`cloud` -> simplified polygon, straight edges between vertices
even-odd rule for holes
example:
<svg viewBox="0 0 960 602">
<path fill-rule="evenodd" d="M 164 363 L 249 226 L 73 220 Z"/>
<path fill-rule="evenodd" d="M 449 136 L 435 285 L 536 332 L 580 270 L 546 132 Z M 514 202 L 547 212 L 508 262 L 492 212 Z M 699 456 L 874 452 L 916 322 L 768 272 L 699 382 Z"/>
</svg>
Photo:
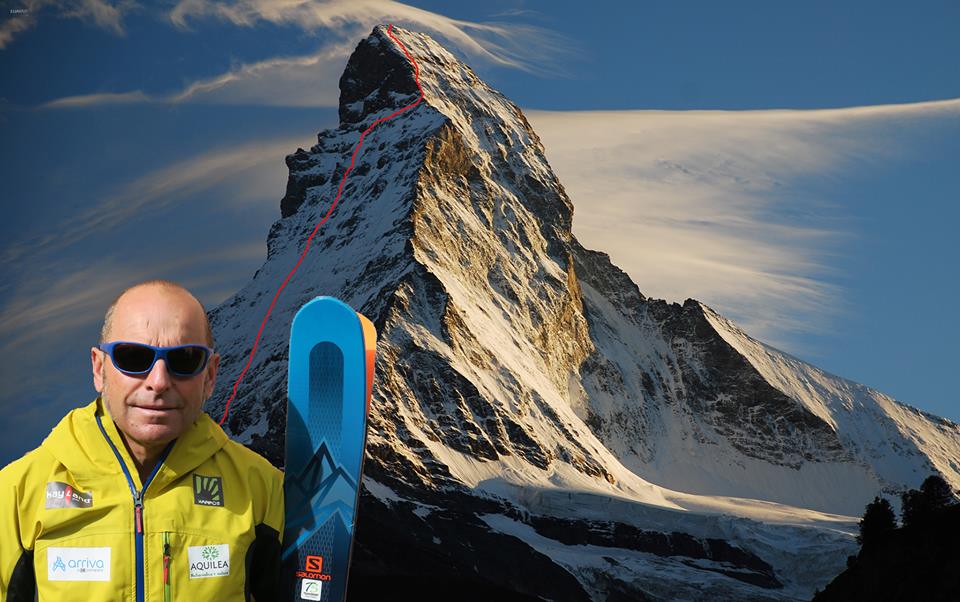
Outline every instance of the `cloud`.
<svg viewBox="0 0 960 602">
<path fill-rule="evenodd" d="M 39 255 L 52 256 L 83 240 L 113 232 L 116 228 L 131 220 L 159 214 L 198 193 L 218 186 L 218 198 L 233 204 L 257 201 L 276 196 L 285 183 L 286 169 L 281 159 L 304 143 L 303 136 L 251 142 L 234 147 L 212 149 L 147 173 L 120 186 L 99 203 L 91 203 L 77 215 L 64 215 L 59 223 L 45 226 L 44 233 L 8 245 L 0 256 L 7 266 L 19 264 L 25 257 L 36 260 Z"/>
<path fill-rule="evenodd" d="M 356 44 L 332 44 L 313 54 L 295 57 L 281 57 L 240 65 L 223 74 L 194 82 L 182 90 L 166 98 L 166 102 L 177 103 L 193 101 L 211 103 L 269 105 L 308 107 L 338 107 L 339 89 L 333 82 L 338 82 L 349 54 Z"/>
<path fill-rule="evenodd" d="M 237 264 L 247 265 L 252 261 L 266 258 L 266 247 L 262 241 L 237 243 L 223 248 L 204 248 L 202 253 L 166 258 L 143 265 L 108 257 L 79 259 L 71 258 L 49 263 L 31 278 L 17 284 L 0 309 L 0 356 L 12 358 L 23 353 L 26 348 L 45 349 L 44 341 L 54 342 L 57 338 L 92 326 L 98 330 L 108 304 L 121 290 L 142 280 L 146 277 L 173 279 L 190 289 L 209 309 L 229 296 L 222 293 L 221 279 L 236 279 L 229 266 Z"/>
<path fill-rule="evenodd" d="M 60 16 L 75 18 L 87 22 L 91 22 L 104 29 L 111 30 L 118 35 L 126 35 L 122 23 L 124 13 L 137 6 L 135 2 L 119 2 L 115 5 L 101 0 L 82 0 L 61 4 L 64 8 Z"/>
<path fill-rule="evenodd" d="M 58 17 L 76 19 L 113 32 L 118 35 L 126 35 L 122 22 L 125 15 L 139 7 L 137 3 L 129 0 L 112 3 L 101 0 L 26 0 L 18 7 L 10 7 L 9 11 L 13 16 L 0 24 L 0 50 L 9 45 L 17 35 L 37 25 L 41 13 L 55 10 Z"/>
<path fill-rule="evenodd" d="M 296 0 L 281 2 L 270 0 L 242 0 L 226 3 L 207 0 L 181 0 L 170 13 L 170 20 L 179 27 L 188 28 L 188 19 L 214 18 L 244 27 L 255 27 L 260 21 L 280 25 L 292 25 L 310 32 L 322 29 L 343 33 L 347 39 L 356 37 L 380 23 L 395 22 L 428 29 L 474 57 L 500 65 L 535 73 L 544 73 L 547 64 L 556 69 L 556 59 L 570 51 L 570 43 L 560 36 L 545 29 L 524 25 L 489 22 L 483 23 L 456 19 L 390 0 L 358 0 L 351 2 Z"/>
<path fill-rule="evenodd" d="M 789 334 L 822 330 L 843 308 L 843 291 L 832 283 L 831 260 L 851 237 L 838 198 L 821 198 L 800 180 L 813 175 L 822 183 L 840 183 L 851 167 L 893 159 L 904 150 L 889 142 L 909 128 L 960 114 L 960 99 L 936 102 L 826 110 L 549 112 L 524 111 L 545 145 L 547 157 L 575 205 L 574 232 L 585 246 L 610 253 L 612 261 L 628 273 L 646 295 L 674 301 L 694 297 L 738 319 L 752 334 L 779 345 Z"/>
<path fill-rule="evenodd" d="M 16 357 L 18 350 L 29 348 L 42 349 L 45 345 L 32 343 L 51 340 L 66 333 L 72 332 L 85 325 L 102 320 L 102 315 L 109 303 L 125 282 L 134 283 L 139 270 L 112 263 L 106 265 L 102 261 L 77 269 L 71 269 L 63 263 L 58 263 L 56 269 L 51 267 L 43 274 L 22 284 L 0 309 L 0 335 L 4 341 L 0 349 L 0 354 L 8 358 Z"/>
<path fill-rule="evenodd" d="M 253 28 L 262 23 L 297 27 L 313 35 L 323 32 L 325 40 L 317 51 L 299 56 L 276 57 L 235 65 L 228 71 L 187 84 L 183 89 L 165 94 L 146 94 L 140 90 L 117 93 L 81 95 L 57 99 L 40 106 L 48 109 L 134 102 L 244 104 L 272 106 L 337 107 L 339 97 L 338 80 L 356 43 L 377 24 L 391 22 L 429 31 L 445 41 L 450 49 L 458 49 L 477 61 L 543 75 L 563 73 L 562 62 L 574 55 L 572 43 L 545 29 L 520 24 L 500 23 L 480 23 L 454 19 L 435 13 L 389 0 L 371 0 L 352 2 L 281 2 L 249 0 L 231 3 L 209 2 L 205 0 L 183 0 L 170 11 L 170 22 L 186 31 L 199 20 L 216 19 L 241 27 Z"/>
<path fill-rule="evenodd" d="M 73 108 L 100 105 L 129 104 L 147 102 L 157 102 L 156 98 L 148 96 L 141 91 L 133 91 L 124 93 L 104 93 L 63 97 L 43 104 L 38 108 Z"/>
<path fill-rule="evenodd" d="M 181 90 L 167 94 L 147 94 L 140 90 L 121 93 L 100 93 L 59 98 L 40 105 L 40 109 L 78 108 L 114 104 L 149 103 L 171 104 L 192 103 L 301 107 L 338 107 L 338 88 L 333 82 L 338 82 L 348 56 L 356 43 L 346 44 L 330 44 L 317 53 L 292 57 L 279 57 L 252 63 L 239 64 L 227 72 L 190 83 Z"/>
</svg>

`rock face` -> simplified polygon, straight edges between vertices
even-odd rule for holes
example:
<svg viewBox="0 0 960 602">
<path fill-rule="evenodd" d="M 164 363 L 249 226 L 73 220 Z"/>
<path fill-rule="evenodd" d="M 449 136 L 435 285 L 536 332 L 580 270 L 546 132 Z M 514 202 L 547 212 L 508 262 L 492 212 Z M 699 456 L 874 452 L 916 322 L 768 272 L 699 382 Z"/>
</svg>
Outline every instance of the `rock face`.
<svg viewBox="0 0 960 602">
<path fill-rule="evenodd" d="M 336 209 L 312 240 L 310 252 L 279 298 L 225 424 L 232 435 L 282 466 L 288 332 L 295 310 L 316 295 L 335 295 L 373 320 L 380 337 L 352 578 L 370 583 L 421 584 L 434 577 L 461 591 L 507 592 L 555 600 L 697 598 L 768 600 L 804 599 L 838 572 L 854 546 L 852 519 L 874 495 L 915 486 L 933 470 L 960 486 L 960 427 L 914 410 L 864 386 L 832 376 L 752 339 L 705 305 L 689 299 L 682 306 L 648 298 L 604 253 L 584 249 L 572 234 L 573 205 L 545 159 L 542 145 L 519 109 L 429 36 L 393 28 L 417 63 L 425 100 L 367 134 Z M 266 261 L 248 285 L 210 314 L 222 360 L 220 382 L 233 384 L 246 362 L 260 322 L 311 233 L 330 207 L 361 131 L 419 97 L 412 64 L 381 25 L 357 46 L 341 79 L 340 127 L 319 133 L 317 145 L 286 157 L 290 173 L 279 219 L 269 231 Z M 206 410 L 219 419 L 232 387 L 222 386 Z"/>
</svg>

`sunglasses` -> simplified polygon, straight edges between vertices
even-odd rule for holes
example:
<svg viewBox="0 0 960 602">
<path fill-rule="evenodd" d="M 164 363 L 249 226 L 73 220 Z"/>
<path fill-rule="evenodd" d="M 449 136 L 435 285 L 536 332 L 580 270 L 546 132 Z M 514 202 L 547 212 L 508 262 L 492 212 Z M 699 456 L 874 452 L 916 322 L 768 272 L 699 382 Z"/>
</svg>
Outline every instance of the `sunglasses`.
<svg viewBox="0 0 960 602">
<path fill-rule="evenodd" d="M 115 367 L 124 374 L 133 376 L 148 374 L 158 359 L 163 359 L 170 374 L 176 377 L 190 377 L 198 375 L 206 366 L 214 350 L 202 345 L 186 345 L 167 347 L 157 347 L 140 343 L 118 341 L 99 345 L 99 349 L 109 355 Z"/>
</svg>

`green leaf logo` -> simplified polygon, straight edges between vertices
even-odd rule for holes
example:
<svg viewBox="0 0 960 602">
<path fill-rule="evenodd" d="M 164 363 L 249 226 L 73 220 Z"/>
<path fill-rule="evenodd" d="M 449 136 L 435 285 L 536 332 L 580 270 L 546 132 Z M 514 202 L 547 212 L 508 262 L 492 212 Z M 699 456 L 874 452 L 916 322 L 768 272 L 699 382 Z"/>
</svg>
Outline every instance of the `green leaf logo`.
<svg viewBox="0 0 960 602">
<path fill-rule="evenodd" d="M 195 474 L 193 479 L 195 503 L 200 505 L 215 506 L 224 506 L 223 502 L 222 481 L 221 477 L 206 476 Z"/>
<path fill-rule="evenodd" d="M 216 547 L 208 546 L 204 547 L 201 553 L 205 560 L 214 560 L 219 556 L 219 552 Z"/>
</svg>

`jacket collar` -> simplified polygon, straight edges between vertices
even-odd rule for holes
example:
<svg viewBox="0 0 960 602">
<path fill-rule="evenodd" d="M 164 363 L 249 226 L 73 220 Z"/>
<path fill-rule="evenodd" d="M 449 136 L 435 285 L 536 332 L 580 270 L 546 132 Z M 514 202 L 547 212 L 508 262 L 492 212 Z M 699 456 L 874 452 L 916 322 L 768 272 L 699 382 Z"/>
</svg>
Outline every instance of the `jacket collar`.
<svg viewBox="0 0 960 602">
<path fill-rule="evenodd" d="M 138 474 L 132 459 L 126 449 L 116 425 L 105 411 L 101 397 L 97 398 L 87 405 L 73 410 L 66 415 L 41 444 L 47 450 L 77 478 L 101 476 L 105 473 L 112 475 L 120 473 L 117 458 L 104 436 L 105 432 L 121 457 L 138 489 L 142 489 Z M 158 489 L 188 473 L 222 448 L 229 439 L 222 429 L 204 412 L 178 439 L 154 478 L 149 490 Z M 103 428 L 103 433 L 97 424 L 98 415 Z"/>
</svg>

